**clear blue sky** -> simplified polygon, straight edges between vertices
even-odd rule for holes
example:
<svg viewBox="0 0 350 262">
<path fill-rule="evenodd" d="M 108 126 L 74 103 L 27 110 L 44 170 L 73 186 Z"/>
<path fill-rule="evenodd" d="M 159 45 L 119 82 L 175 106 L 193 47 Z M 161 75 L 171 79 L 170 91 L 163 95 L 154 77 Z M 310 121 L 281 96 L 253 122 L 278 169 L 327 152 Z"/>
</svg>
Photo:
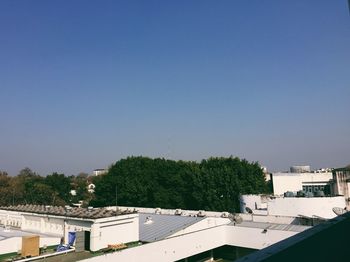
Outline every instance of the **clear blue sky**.
<svg viewBox="0 0 350 262">
<path fill-rule="evenodd" d="M 310 1 L 245 1 L 23 1 L 1 0 L 0 8 L 0 169 L 15 175 L 26 166 L 43 175 L 56 171 L 71 175 L 81 171 L 90 172 L 96 168 L 103 168 L 126 156 L 133 155 L 189 160 L 198 160 L 212 156 L 236 156 L 259 162 L 272 170 L 284 170 L 294 164 L 309 164 L 313 167 L 339 167 L 350 163 L 350 17 L 346 0 Z"/>
</svg>

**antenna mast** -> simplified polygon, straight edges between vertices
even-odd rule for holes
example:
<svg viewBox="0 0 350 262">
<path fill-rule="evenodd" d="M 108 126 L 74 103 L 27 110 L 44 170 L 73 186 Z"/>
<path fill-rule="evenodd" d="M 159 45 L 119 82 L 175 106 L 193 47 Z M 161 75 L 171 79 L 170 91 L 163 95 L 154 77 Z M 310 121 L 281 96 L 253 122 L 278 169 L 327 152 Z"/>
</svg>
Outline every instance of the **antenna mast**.
<svg viewBox="0 0 350 262">
<path fill-rule="evenodd" d="M 117 215 L 117 209 L 118 211 L 117 204 L 117 185 L 116 183 L 115 190 L 115 198 L 116 212 L 116 217 Z"/>
</svg>

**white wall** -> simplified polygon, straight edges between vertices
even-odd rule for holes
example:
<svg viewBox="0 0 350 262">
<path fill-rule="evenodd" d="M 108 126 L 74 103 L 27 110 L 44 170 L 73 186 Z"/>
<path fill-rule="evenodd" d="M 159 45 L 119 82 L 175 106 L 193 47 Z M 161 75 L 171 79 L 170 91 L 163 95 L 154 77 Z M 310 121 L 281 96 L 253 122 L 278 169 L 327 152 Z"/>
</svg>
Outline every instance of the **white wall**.
<svg viewBox="0 0 350 262">
<path fill-rule="evenodd" d="M 326 173 L 274 173 L 272 174 L 273 186 L 274 194 L 277 195 L 282 195 L 286 192 L 289 191 L 296 192 L 300 190 L 302 190 L 303 183 L 312 182 L 312 183 L 319 182 L 322 184 L 328 183 L 331 178 L 332 180 L 332 174 L 333 173 L 330 172 Z"/>
<path fill-rule="evenodd" d="M 339 207 L 343 208 L 346 206 L 344 197 L 340 196 L 338 197 L 324 197 L 304 198 L 306 197 L 298 198 L 295 197 L 291 198 L 277 198 L 273 199 L 268 202 L 268 209 L 269 215 L 295 216 L 301 215 L 311 217 L 314 215 L 324 218 L 330 219 L 336 216 L 332 210 L 333 207 Z"/>
<path fill-rule="evenodd" d="M 227 227 L 227 244 L 234 246 L 257 249 L 261 249 L 271 245 L 294 235 L 299 232 L 286 231 L 278 230 L 269 230 L 268 229 L 266 233 L 262 233 L 263 229 L 259 228 L 252 228 L 235 226 Z"/>
<path fill-rule="evenodd" d="M 138 214 L 130 214 L 128 215 L 123 215 L 115 217 L 105 219 L 97 220 L 100 222 L 95 222 L 91 227 L 90 244 L 90 248 L 92 251 L 96 251 L 106 247 L 110 244 L 116 244 L 132 242 L 139 240 L 139 219 Z"/>
<path fill-rule="evenodd" d="M 261 209 L 262 205 L 261 195 L 241 195 L 240 198 L 240 205 L 241 213 L 247 213 L 246 209 L 244 208 L 249 207 L 252 211 L 253 209 L 253 213 L 256 213 L 255 210 L 256 207 Z"/>
<path fill-rule="evenodd" d="M 5 225 L 9 225 L 13 227 L 17 227 L 20 228 L 22 223 L 22 218 L 21 213 L 14 211 L 12 211 L 0 210 L 0 224 Z"/>
<path fill-rule="evenodd" d="M 27 214 L 22 214 L 22 226 L 21 228 L 22 230 L 38 232 L 46 234 L 51 234 L 56 235 L 63 236 L 64 228 L 64 219 L 45 215 L 33 215 L 26 213 Z"/>
</svg>

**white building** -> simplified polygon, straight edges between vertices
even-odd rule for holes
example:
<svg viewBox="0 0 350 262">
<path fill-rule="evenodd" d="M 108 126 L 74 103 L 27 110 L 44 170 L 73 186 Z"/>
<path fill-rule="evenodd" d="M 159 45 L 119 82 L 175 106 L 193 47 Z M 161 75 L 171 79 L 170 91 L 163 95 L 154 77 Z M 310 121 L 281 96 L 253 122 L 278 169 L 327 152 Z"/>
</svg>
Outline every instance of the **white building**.
<svg viewBox="0 0 350 262">
<path fill-rule="evenodd" d="M 296 194 L 297 192 L 302 190 L 306 192 L 310 192 L 314 193 L 317 191 L 322 191 L 326 193 L 330 193 L 330 183 L 333 177 L 332 172 L 316 173 L 295 173 L 277 172 L 278 173 L 272 173 L 273 191 L 274 195 L 282 195 L 287 192 L 293 192 Z"/>
<path fill-rule="evenodd" d="M 138 214 L 133 212 L 117 212 L 110 210 L 98 209 L 69 208 L 46 206 L 23 205 L 12 207 L 0 207 L 0 224 L 14 226 L 21 230 L 36 233 L 54 235 L 60 237 L 64 237 L 66 244 L 68 241 L 68 232 L 75 232 L 84 231 L 86 236 L 90 238 L 89 243 L 89 250 L 96 251 L 105 248 L 110 244 L 134 242 L 139 240 L 139 235 Z"/>
<path fill-rule="evenodd" d="M 308 165 L 295 165 L 291 167 L 290 168 L 290 172 L 293 173 L 307 173 L 311 172 L 311 167 Z"/>
<path fill-rule="evenodd" d="M 102 175 L 107 173 L 108 171 L 108 169 L 96 169 L 93 171 L 93 175 L 96 176 Z"/>
<path fill-rule="evenodd" d="M 118 207 L 119 212 L 125 215 L 113 215 L 117 208 L 113 207 L 102 209 L 77 209 L 69 214 L 67 210 L 60 208 L 46 210 L 45 207 L 27 207 L 25 211 L 22 205 L 21 212 L 12 208 L 0 211 L 2 215 L 2 222 L 7 224 L 11 223 L 36 232 L 60 232 L 59 236 L 66 235 L 66 232 L 77 231 L 90 232 L 90 246 L 93 251 L 99 250 L 109 244 L 122 243 L 139 240 L 139 245 L 116 252 L 90 258 L 85 261 L 118 261 L 173 261 L 191 258 L 195 256 L 204 256 L 207 260 L 220 258 L 218 251 L 226 248 L 230 250 L 230 256 L 237 258 L 254 251 L 262 249 L 306 230 L 311 227 L 295 224 L 295 217 L 247 214 L 232 215 L 226 212 L 210 212 L 206 211 L 154 209 L 150 208 Z"/>
<path fill-rule="evenodd" d="M 199 261 L 207 261 L 217 259 L 216 251 L 223 247 L 230 247 L 234 254 L 230 254 L 238 258 L 247 253 L 262 249 L 275 243 L 304 231 L 311 227 L 298 225 L 292 225 L 293 218 L 277 216 L 276 217 L 270 216 L 259 217 L 242 214 L 240 216 L 243 221 L 238 222 L 234 219 L 226 212 L 208 212 L 188 210 L 178 210 L 125 207 L 117 207 L 123 210 L 137 210 L 140 214 L 140 239 L 144 244 L 117 252 L 91 258 L 84 260 L 94 262 L 121 261 L 169 261 L 186 260 L 195 255 L 206 254 L 206 258 Z"/>
<path fill-rule="evenodd" d="M 279 215 L 286 216 L 301 217 L 330 219 L 336 217 L 333 208 L 338 208 L 343 209 L 347 206 L 349 209 L 350 170 L 344 169 L 337 169 L 332 171 L 331 169 L 320 169 L 311 173 L 309 166 L 293 166 L 290 171 L 301 171 L 300 173 L 282 172 L 272 173 L 273 196 L 263 195 L 245 195 L 241 196 L 241 212 L 246 212 L 250 211 L 256 214 L 265 215 Z"/>
</svg>

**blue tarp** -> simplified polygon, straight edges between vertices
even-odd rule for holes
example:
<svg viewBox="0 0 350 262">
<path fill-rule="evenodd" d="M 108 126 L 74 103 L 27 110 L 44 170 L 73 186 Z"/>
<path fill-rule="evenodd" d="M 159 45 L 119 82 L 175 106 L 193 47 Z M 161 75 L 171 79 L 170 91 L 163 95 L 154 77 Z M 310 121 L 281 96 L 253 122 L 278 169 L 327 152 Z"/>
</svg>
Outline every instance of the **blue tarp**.
<svg viewBox="0 0 350 262">
<path fill-rule="evenodd" d="M 61 244 L 57 246 L 56 250 L 57 252 L 62 251 L 64 251 L 70 249 L 71 245 L 72 247 L 76 238 L 76 232 L 68 232 L 68 244 L 66 245 L 65 246 L 62 242 Z"/>
<path fill-rule="evenodd" d="M 70 249 L 68 245 L 65 245 L 61 244 L 57 246 L 56 250 L 57 252 L 62 251 L 64 251 Z"/>
<path fill-rule="evenodd" d="M 68 235 L 68 244 L 69 246 L 73 246 L 76 236 L 76 232 L 69 232 Z"/>
</svg>

